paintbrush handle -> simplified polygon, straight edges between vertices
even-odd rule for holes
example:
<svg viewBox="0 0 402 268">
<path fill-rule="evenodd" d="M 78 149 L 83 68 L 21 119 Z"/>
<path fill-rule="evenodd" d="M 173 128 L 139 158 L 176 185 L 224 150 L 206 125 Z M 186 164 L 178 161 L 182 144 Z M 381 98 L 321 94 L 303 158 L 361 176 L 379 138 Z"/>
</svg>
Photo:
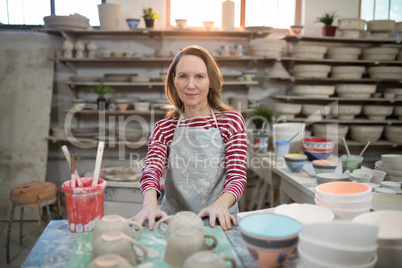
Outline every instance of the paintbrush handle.
<svg viewBox="0 0 402 268">
<path fill-rule="evenodd" d="M 94 174 L 92 185 L 93 186 L 97 185 L 98 183 L 100 172 L 100 171 L 102 160 L 104 148 L 104 142 L 102 141 L 100 141 L 98 145 L 98 149 L 97 152 L 95 165 Z"/>
</svg>

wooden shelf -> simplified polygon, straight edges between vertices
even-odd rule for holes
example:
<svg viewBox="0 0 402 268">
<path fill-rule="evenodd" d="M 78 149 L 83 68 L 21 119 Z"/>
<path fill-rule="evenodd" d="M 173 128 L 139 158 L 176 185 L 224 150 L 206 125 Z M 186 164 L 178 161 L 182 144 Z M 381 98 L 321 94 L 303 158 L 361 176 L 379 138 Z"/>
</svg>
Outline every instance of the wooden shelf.
<svg viewBox="0 0 402 268">
<path fill-rule="evenodd" d="M 360 83 L 402 83 L 402 78 L 401 80 L 393 79 L 374 79 L 370 78 L 352 79 L 345 79 L 328 77 L 324 78 L 302 77 L 295 77 L 293 76 L 289 78 L 268 78 L 271 80 L 276 81 L 280 81 L 301 82 L 310 82 L 331 83 L 343 83 L 347 82 Z"/>
<path fill-rule="evenodd" d="M 148 140 L 147 138 L 145 142 L 140 143 L 140 139 L 136 140 L 129 140 L 125 141 L 121 140 L 114 140 L 112 141 L 104 140 L 106 145 L 121 145 L 134 144 L 144 146 L 148 146 Z M 87 138 L 76 138 L 77 142 L 79 143 L 92 144 L 96 145 L 100 140 L 101 139 Z M 52 136 L 50 136 L 46 138 L 46 139 L 52 142 L 67 142 L 72 143 L 71 139 L 65 138 L 60 138 Z"/>
<path fill-rule="evenodd" d="M 72 109 L 70 110 L 66 110 L 63 112 L 67 113 L 71 113 L 79 115 L 97 115 L 100 113 L 105 113 L 105 115 L 128 115 L 126 116 L 133 115 L 164 115 L 167 113 L 163 110 L 143 111 L 127 110 L 123 112 L 118 110 L 114 111 L 107 110 L 103 111 L 88 109 L 84 109 L 78 110 Z"/>
<path fill-rule="evenodd" d="M 284 121 L 291 122 L 297 122 L 316 123 L 330 123 L 351 124 L 385 124 L 389 125 L 396 124 L 402 124 L 402 120 L 394 119 L 376 120 L 372 120 L 365 118 L 356 118 L 352 120 L 334 119 L 324 119 L 326 118 L 315 120 L 317 119 L 309 119 L 306 117 L 301 118 L 299 117 L 295 117 L 297 118 L 289 119 L 288 119 Z"/>
<path fill-rule="evenodd" d="M 402 99 L 379 98 L 373 98 L 375 97 L 367 98 L 346 98 L 338 97 L 318 98 L 314 98 L 301 96 L 283 95 L 273 95 L 275 96 L 270 96 L 270 98 L 278 100 L 290 101 L 295 100 L 304 101 L 325 102 L 332 102 L 336 101 L 349 102 L 385 102 L 389 103 L 402 102 Z"/>
<path fill-rule="evenodd" d="M 398 40 L 394 38 L 385 39 L 363 38 L 355 38 L 333 37 L 325 37 L 303 36 L 295 36 L 287 35 L 280 38 L 281 40 L 285 40 L 286 42 L 290 42 L 292 43 L 302 41 L 307 41 L 328 42 L 336 42 L 343 43 L 341 42 L 352 43 L 363 43 L 382 44 L 386 43 L 387 44 L 401 44 L 402 40 Z"/>
<path fill-rule="evenodd" d="M 349 60 L 327 59 L 307 59 L 291 57 L 283 57 L 279 60 L 285 61 L 309 63 L 313 63 L 318 64 L 316 63 L 331 64 L 340 64 L 367 65 L 384 65 L 382 64 L 391 65 L 402 65 L 402 60 L 365 60 L 361 59 L 355 60 Z"/>
</svg>

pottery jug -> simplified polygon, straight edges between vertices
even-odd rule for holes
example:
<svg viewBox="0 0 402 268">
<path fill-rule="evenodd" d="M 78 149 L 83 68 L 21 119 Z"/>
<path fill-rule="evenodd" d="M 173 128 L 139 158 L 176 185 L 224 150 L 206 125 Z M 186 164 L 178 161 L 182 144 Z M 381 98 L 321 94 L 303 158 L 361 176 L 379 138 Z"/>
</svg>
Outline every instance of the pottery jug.
<svg viewBox="0 0 402 268">
<path fill-rule="evenodd" d="M 166 236 L 167 240 L 171 234 L 177 229 L 181 227 L 188 227 L 193 228 L 200 231 L 200 232 L 204 232 L 204 226 L 202 220 L 198 215 L 193 212 L 189 211 L 182 211 L 172 215 L 168 216 L 161 219 L 156 223 L 155 228 L 159 233 Z M 164 223 L 168 224 L 167 228 L 166 230 L 161 228 L 162 223 Z M 165 223 L 168 221 L 170 223 Z"/>
<path fill-rule="evenodd" d="M 143 227 L 138 223 L 124 218 L 118 215 L 106 215 L 99 220 L 96 224 L 94 228 L 91 244 L 97 239 L 104 233 L 111 231 L 120 231 L 127 235 L 131 237 L 137 238 L 141 236 L 143 232 Z M 135 226 L 137 231 L 132 231 L 134 229 L 129 226 Z"/>
<path fill-rule="evenodd" d="M 183 268 L 224 268 L 228 267 L 226 262 L 230 262 L 231 266 L 230 267 L 236 268 L 237 266 L 235 259 L 232 258 L 227 256 L 221 255 L 219 255 L 213 252 L 202 250 L 204 251 L 199 251 L 195 253 L 186 259 L 183 265 Z"/>
<path fill-rule="evenodd" d="M 191 227 L 182 227 L 175 230 L 168 238 L 164 256 L 164 261 L 168 264 L 175 267 L 182 267 L 182 266 L 187 258 L 198 251 L 203 250 L 212 250 L 216 248 L 217 244 L 217 239 L 213 235 L 207 234 L 196 229 Z M 207 243 L 207 239 L 212 239 L 213 241 L 212 245 L 208 245 L 211 243 Z"/>
<path fill-rule="evenodd" d="M 92 256 L 91 260 L 93 260 L 99 256 L 110 253 L 116 254 L 126 259 L 131 265 L 135 266 L 139 262 L 144 261 L 147 257 L 148 252 L 146 247 L 139 242 L 119 231 L 113 231 L 104 233 L 93 242 L 92 249 Z M 137 254 L 141 251 L 141 255 Z"/>
<path fill-rule="evenodd" d="M 126 259 L 116 254 L 105 254 L 97 257 L 93 260 L 91 262 L 88 267 L 89 268 L 134 268 Z"/>
</svg>

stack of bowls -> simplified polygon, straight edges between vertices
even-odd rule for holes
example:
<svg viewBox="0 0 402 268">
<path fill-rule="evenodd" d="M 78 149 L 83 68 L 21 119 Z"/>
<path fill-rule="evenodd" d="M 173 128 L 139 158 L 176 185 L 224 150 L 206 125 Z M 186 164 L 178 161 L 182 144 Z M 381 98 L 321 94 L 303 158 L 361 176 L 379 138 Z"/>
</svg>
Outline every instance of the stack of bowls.
<svg viewBox="0 0 402 268">
<path fill-rule="evenodd" d="M 308 138 L 304 138 L 302 141 L 302 149 L 305 155 L 308 157 L 309 161 L 317 160 L 322 159 L 327 159 L 332 152 L 335 146 L 335 141 L 330 139 L 323 138 L 317 137 L 312 137 Z"/>
<path fill-rule="evenodd" d="M 368 173 L 362 172 L 355 172 L 355 170 L 353 170 L 353 171 L 350 175 L 350 181 L 361 183 L 370 183 L 373 177 L 374 176 Z"/>
<path fill-rule="evenodd" d="M 276 58 L 280 58 L 282 53 L 282 46 L 280 43 L 270 42 L 262 42 L 260 43 L 256 43 L 249 46 L 251 56 L 261 57 Z"/>
<path fill-rule="evenodd" d="M 300 77 L 319 78 L 327 78 L 331 70 L 331 65 L 317 64 L 298 64 L 293 67 L 296 77 Z"/>
<path fill-rule="evenodd" d="M 385 120 L 386 117 L 391 115 L 393 112 L 393 106 L 379 105 L 364 105 L 363 108 L 363 113 L 368 116 L 369 119 L 372 120 Z"/>
<path fill-rule="evenodd" d="M 316 181 L 317 185 L 330 182 L 347 181 L 349 180 L 349 175 L 345 174 L 333 173 L 320 173 L 316 175 Z"/>
<path fill-rule="evenodd" d="M 335 218 L 340 219 L 351 219 L 358 215 L 368 212 L 371 208 L 372 190 L 370 186 L 359 183 L 342 181 L 330 182 L 321 184 L 316 187 L 315 202 L 318 205 L 330 209 L 335 214 Z"/>
<path fill-rule="evenodd" d="M 370 84 L 339 84 L 337 85 L 336 86 L 336 92 L 340 97 L 349 98 L 369 98 L 371 94 L 374 94 L 376 90 L 376 85 Z"/>
<path fill-rule="evenodd" d="M 388 93 L 389 94 L 394 94 L 393 97 L 397 99 L 402 99 L 402 88 L 388 88 L 384 90 L 384 95 Z M 402 116 L 402 113 L 401 114 Z"/>
<path fill-rule="evenodd" d="M 335 93 L 335 86 L 329 85 L 293 85 L 292 90 L 296 95 L 301 96 L 312 98 L 327 98 Z"/>
<path fill-rule="evenodd" d="M 331 47 L 329 48 L 328 49 L 327 58 L 330 59 L 349 60 L 356 60 L 358 59 L 360 55 L 362 50 L 361 48 L 353 47 Z"/>
<path fill-rule="evenodd" d="M 300 46 L 295 46 L 293 49 L 293 55 L 295 58 L 312 59 L 323 59 L 327 51 L 327 47 L 323 46 L 299 45 Z"/>
<path fill-rule="evenodd" d="M 375 47 L 371 48 L 365 48 L 362 55 L 364 60 L 395 60 L 396 57 L 399 51 L 399 49 L 398 48 L 386 47 Z"/>
<path fill-rule="evenodd" d="M 399 80 L 402 76 L 402 67 L 398 66 L 376 66 L 372 67 L 368 67 L 368 71 L 371 78 L 376 79 L 392 79 Z"/>
<path fill-rule="evenodd" d="M 289 204 L 283 204 L 278 206 L 274 208 L 274 213 L 276 214 L 290 217 L 298 221 L 303 224 L 309 223 L 328 222 L 334 220 L 334 215 L 331 211 L 327 209 L 313 204 L 309 204 L 305 203 L 304 204 L 296 203 Z"/>
<path fill-rule="evenodd" d="M 362 78 L 363 74 L 365 71 L 365 67 L 363 66 L 333 66 L 332 69 L 331 73 L 331 77 L 337 78 L 348 79 L 358 79 Z"/>
<path fill-rule="evenodd" d="M 347 38 L 360 38 L 363 33 L 366 22 L 365 20 L 353 18 L 343 18 L 338 20 L 338 29 L 341 33 L 341 36 Z"/>
<path fill-rule="evenodd" d="M 287 166 L 291 172 L 300 172 L 300 171 L 303 167 L 305 163 L 307 158 L 305 155 L 301 154 L 288 154 L 284 155 L 285 162 Z"/>
<path fill-rule="evenodd" d="M 293 139 L 290 144 L 289 151 L 289 153 L 295 153 L 300 151 L 301 147 L 301 141 L 304 133 L 304 137 L 305 135 L 305 127 L 303 123 L 277 123 L 273 124 L 273 140 L 283 140 L 287 141 L 293 137 L 295 135 L 297 136 L 293 138 Z M 295 134 L 300 133 L 297 135 Z"/>
<path fill-rule="evenodd" d="M 327 160 L 314 160 L 313 162 L 312 160 L 312 165 L 316 174 L 330 173 L 334 173 L 336 168 L 337 168 L 337 164 L 335 161 Z M 347 179 L 349 176 L 346 178 Z"/>
<path fill-rule="evenodd" d="M 302 108 L 302 104 L 282 103 L 274 103 L 273 105 L 273 109 L 276 113 L 279 116 L 283 116 L 287 119 L 293 119 L 295 116 L 296 115 L 300 113 Z"/>
<path fill-rule="evenodd" d="M 396 22 L 393 20 L 373 20 L 367 22 L 367 29 L 370 33 L 370 37 L 375 38 L 381 39 L 385 39 L 389 37 L 389 35 L 394 29 Z"/>
<path fill-rule="evenodd" d="M 343 139 L 347 135 L 349 128 L 347 125 L 343 125 L 323 124 L 317 124 L 317 123 L 313 125 L 313 128 L 314 136 L 318 137 L 322 137 L 333 140 L 337 143 Z"/>
<path fill-rule="evenodd" d="M 368 141 L 373 142 L 375 142 L 379 140 L 384 130 L 384 126 L 378 125 L 351 125 L 350 128 L 350 135 L 352 140 L 359 142 L 363 142 L 367 143 Z"/>
<path fill-rule="evenodd" d="M 296 220 L 286 216 L 271 214 L 255 214 L 246 216 L 239 221 L 239 228 L 244 242 L 251 255 L 260 267 L 279 267 L 293 251 L 296 248 L 298 240 L 298 234 L 301 229 L 301 224 Z"/>
<path fill-rule="evenodd" d="M 402 160 L 402 154 L 384 154 L 380 156 L 382 160 L 375 163 L 375 168 L 382 171 L 386 172 L 386 175 L 384 180 L 388 180 L 398 182 L 402 182 L 402 168 L 401 164 Z"/>
<path fill-rule="evenodd" d="M 338 268 L 345 267 L 352 268 L 373 267 L 377 261 L 377 256 L 376 251 L 378 247 L 376 242 L 378 231 L 378 226 L 370 224 L 336 221 L 324 223 L 312 223 L 303 225 L 299 237 L 299 243 L 297 248 L 299 256 L 304 267 L 321 267 L 325 268 L 338 267 Z"/>
<path fill-rule="evenodd" d="M 352 220 L 353 223 L 370 224 L 374 224 L 379 227 L 379 231 L 377 237 L 378 250 L 377 251 L 378 257 L 378 261 L 376 267 L 384 268 L 393 267 L 399 267 L 402 263 L 402 211 L 385 210 L 381 210 L 363 214 L 356 217 Z"/>
<path fill-rule="evenodd" d="M 393 142 L 398 143 L 402 143 L 402 126 L 397 126 L 391 125 L 393 126 L 386 126 L 385 129 L 385 136 L 387 140 Z"/>
</svg>

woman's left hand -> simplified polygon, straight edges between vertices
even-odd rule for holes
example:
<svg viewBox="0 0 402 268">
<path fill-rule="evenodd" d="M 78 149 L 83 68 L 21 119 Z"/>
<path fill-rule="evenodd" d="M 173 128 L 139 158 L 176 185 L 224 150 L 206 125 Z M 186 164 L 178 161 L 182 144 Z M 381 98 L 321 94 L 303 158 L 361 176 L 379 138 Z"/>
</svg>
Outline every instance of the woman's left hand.
<svg viewBox="0 0 402 268">
<path fill-rule="evenodd" d="M 220 225 L 224 231 L 229 230 L 232 228 L 231 221 L 235 225 L 237 225 L 237 221 L 236 217 L 230 214 L 228 208 L 234 204 L 235 200 L 234 196 L 228 193 L 223 193 L 221 197 L 208 207 L 200 211 L 198 215 L 202 218 L 208 216 L 209 216 L 210 226 L 213 227 L 215 226 L 216 219 L 218 219 Z"/>
</svg>

